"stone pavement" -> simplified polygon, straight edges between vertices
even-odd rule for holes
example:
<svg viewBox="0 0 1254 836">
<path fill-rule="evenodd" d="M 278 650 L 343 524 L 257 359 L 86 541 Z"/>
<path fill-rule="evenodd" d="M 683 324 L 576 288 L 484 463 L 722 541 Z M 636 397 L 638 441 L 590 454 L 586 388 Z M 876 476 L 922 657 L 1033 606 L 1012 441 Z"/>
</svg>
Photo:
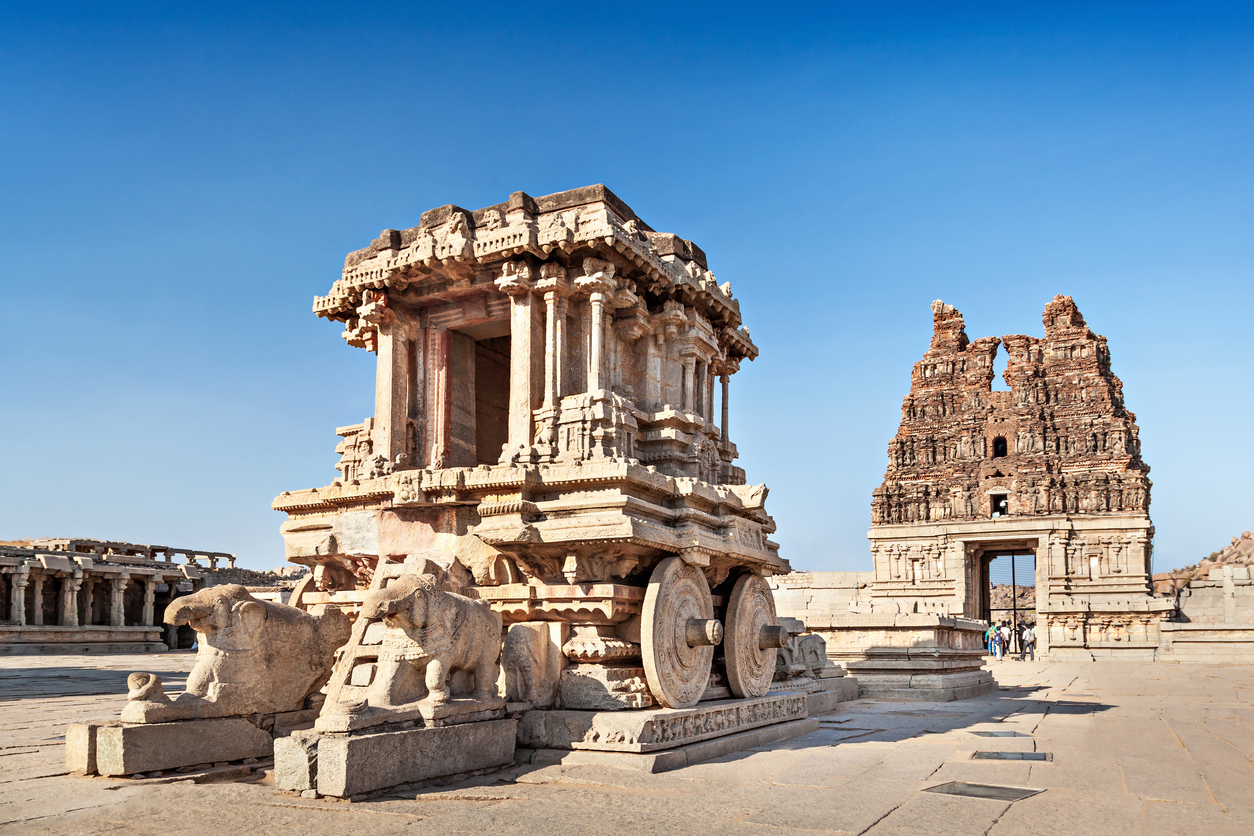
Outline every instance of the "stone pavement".
<svg viewBox="0 0 1254 836">
<path fill-rule="evenodd" d="M 116 717 L 124 700 L 126 675 L 133 670 L 157 670 L 177 690 L 194 657 L 187 653 L 158 656 L 0 658 L 0 834 L 330 834 L 680 834 L 775 834 L 786 832 L 893 834 L 1137 834 L 1207 836 L 1254 833 L 1254 667 L 1128 662 L 1061 663 L 1005 661 L 992 666 L 1001 688 L 986 697 L 942 704 L 858 700 L 822 718 L 822 729 L 807 736 L 657 776 L 602 766 L 526 766 L 449 787 L 411 790 L 363 802 L 345 803 L 278 795 L 267 779 L 248 783 L 156 784 L 124 779 L 77 778 L 64 774 L 62 739 L 67 723 Z M 920 791 L 953 781 L 1042 789 L 1037 795 L 1013 803 Z M 1050 753 L 1053 761 L 972 760 L 975 751 Z"/>
</svg>

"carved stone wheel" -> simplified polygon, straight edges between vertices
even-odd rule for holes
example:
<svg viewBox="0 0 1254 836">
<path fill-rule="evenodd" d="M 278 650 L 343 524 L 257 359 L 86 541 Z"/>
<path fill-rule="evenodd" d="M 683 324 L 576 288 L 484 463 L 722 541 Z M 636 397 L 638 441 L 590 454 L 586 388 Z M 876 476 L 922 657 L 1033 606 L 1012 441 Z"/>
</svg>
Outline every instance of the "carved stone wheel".
<svg viewBox="0 0 1254 836">
<path fill-rule="evenodd" d="M 726 626 L 724 649 L 728 685 L 735 696 L 742 698 L 765 696 L 775 673 L 777 650 L 781 642 L 773 596 L 767 582 L 755 574 L 746 574 L 737 580 L 731 593 L 726 613 Z"/>
<path fill-rule="evenodd" d="M 658 703 L 669 708 L 680 708 L 694 706 L 707 688 L 711 671 L 714 649 L 707 641 L 719 638 L 720 630 L 713 628 L 702 630 L 696 626 L 701 622 L 708 624 L 714 619 L 713 601 L 708 584 L 701 570 L 674 556 L 658 562 L 651 575 L 644 600 L 642 616 L 641 647 L 648 688 Z M 696 637 L 700 634 L 708 635 L 704 641 Z M 690 645 L 690 636 L 698 644 Z M 694 626 L 690 635 L 690 620 Z"/>
</svg>

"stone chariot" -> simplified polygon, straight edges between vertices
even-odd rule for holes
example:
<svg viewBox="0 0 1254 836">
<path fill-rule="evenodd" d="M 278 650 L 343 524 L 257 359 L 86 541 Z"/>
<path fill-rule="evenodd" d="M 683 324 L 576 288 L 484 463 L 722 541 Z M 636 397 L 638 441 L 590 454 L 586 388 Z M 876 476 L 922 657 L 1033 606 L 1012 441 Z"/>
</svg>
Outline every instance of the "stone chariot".
<svg viewBox="0 0 1254 836">
<path fill-rule="evenodd" d="M 436 566 L 445 590 L 483 602 L 501 617 L 505 697 L 542 709 L 687 708 L 704 699 L 766 696 L 788 634 L 778 623 L 766 577 L 790 570 L 769 538 L 776 526 L 764 509 L 766 487 L 747 485 L 728 434 L 728 379 L 757 353 L 728 284 L 717 284 L 699 247 L 674 235 L 655 232 L 602 185 L 536 198 L 517 192 L 505 203 L 471 212 L 452 205 L 426 211 L 414 229 L 385 231 L 368 247 L 350 254 L 330 293 L 313 301 L 316 315 L 343 323 L 346 342 L 378 354 L 374 416 L 339 429 L 340 477 L 326 487 L 282 493 L 273 506 L 289 515 L 283 527 L 288 559 L 314 568 L 292 599 L 302 609 L 331 602 L 356 615 L 370 591 L 390 584 L 408 566 Z M 358 655 L 362 673 L 344 672 L 340 700 L 367 699 L 381 631 L 362 627 L 344 652 Z"/>
</svg>

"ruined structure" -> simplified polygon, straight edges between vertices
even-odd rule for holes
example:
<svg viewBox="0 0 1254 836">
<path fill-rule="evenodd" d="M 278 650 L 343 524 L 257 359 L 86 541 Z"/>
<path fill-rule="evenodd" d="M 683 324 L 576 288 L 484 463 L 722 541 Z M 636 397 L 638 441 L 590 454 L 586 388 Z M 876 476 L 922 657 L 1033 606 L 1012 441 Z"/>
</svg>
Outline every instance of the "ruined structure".
<svg viewBox="0 0 1254 836">
<path fill-rule="evenodd" d="M 175 627 L 164 628 L 155 618 L 174 598 L 200 589 L 220 561 L 233 568 L 236 556 L 226 553 L 87 539 L 50 539 L 32 541 L 23 546 L 0 546 L 0 653 L 160 652 L 179 644 Z"/>
<path fill-rule="evenodd" d="M 1105 338 L 1090 331 L 1071 297 L 1056 296 L 1043 311 L 1045 338 L 1019 335 L 968 340 L 961 313 L 939 301 L 933 303 L 934 335 L 926 355 L 914 366 L 910 392 L 903 401 L 901 427 L 889 446 L 889 463 L 883 485 L 874 491 L 870 534 L 875 576 L 870 595 L 873 611 L 939 614 L 986 618 L 989 610 L 988 562 L 994 555 L 1014 552 L 1035 554 L 1039 643 L 1057 658 L 1071 649 L 1085 656 L 1118 652 L 1151 656 L 1159 641 L 1158 624 L 1172 603 L 1150 597 L 1149 580 L 1153 530 L 1148 513 L 1151 483 L 1141 456 L 1135 415 L 1124 407 L 1121 381 L 1114 375 Z M 992 391 L 994 360 L 1000 344 L 1009 352 L 1005 380 L 1011 391 Z"/>
</svg>

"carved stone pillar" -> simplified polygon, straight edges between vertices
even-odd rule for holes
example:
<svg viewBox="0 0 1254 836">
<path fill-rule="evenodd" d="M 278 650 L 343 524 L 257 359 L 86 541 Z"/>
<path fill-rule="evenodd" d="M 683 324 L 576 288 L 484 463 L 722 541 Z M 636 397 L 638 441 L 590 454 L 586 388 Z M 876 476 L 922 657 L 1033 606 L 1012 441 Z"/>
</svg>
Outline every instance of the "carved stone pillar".
<svg viewBox="0 0 1254 836">
<path fill-rule="evenodd" d="M 589 293 L 590 309 L 590 325 L 587 390 L 591 393 L 605 388 L 605 306 L 608 292 L 613 289 L 614 266 L 607 262 L 596 259 L 589 258 L 584 260 L 585 275 L 576 281 L 576 286 L 580 291 Z"/>
<path fill-rule="evenodd" d="M 452 354 L 450 333 L 447 329 L 432 327 L 429 331 L 433 367 L 428 375 L 432 388 L 430 395 L 433 406 L 429 416 L 430 424 L 427 435 L 429 447 L 426 460 L 432 468 L 447 468 L 451 453 L 451 382 L 450 378 Z"/>
<path fill-rule="evenodd" d="M 707 422 L 712 424 L 714 420 L 713 404 L 714 402 L 714 368 L 713 364 L 707 363 L 705 367 L 703 394 L 704 401 L 703 414 Z"/>
<path fill-rule="evenodd" d="M 144 579 L 144 596 L 141 623 L 144 626 L 153 626 L 154 622 L 154 609 L 156 585 L 156 577 L 150 576 Z"/>
<path fill-rule="evenodd" d="M 532 360 L 532 296 L 531 267 L 525 262 L 506 263 L 504 276 L 496 281 L 496 286 L 510 296 L 510 363 L 508 437 L 499 460 L 505 464 L 531 448 L 532 436 L 531 366 Z"/>
<path fill-rule="evenodd" d="M 729 405 L 728 401 L 729 395 L 729 383 L 730 375 L 725 371 L 720 374 L 721 392 L 721 438 L 725 445 L 729 442 Z"/>
<path fill-rule="evenodd" d="M 110 602 L 110 626 L 119 627 L 125 626 L 124 595 L 128 577 L 110 578 L 111 589 Z"/>
<path fill-rule="evenodd" d="M 373 448 L 375 454 L 384 456 L 388 462 L 396 463 L 405 450 L 408 394 L 405 390 L 408 360 L 405 330 L 393 320 L 381 325 L 379 329 Z"/>
<path fill-rule="evenodd" d="M 82 585 L 84 602 L 79 622 L 81 626 L 91 626 L 94 622 L 94 588 L 96 580 L 95 576 L 87 575 L 83 579 Z M 169 555 L 167 552 L 167 560 Z"/>
<path fill-rule="evenodd" d="M 541 280 L 535 288 L 542 292 L 546 307 L 546 328 L 544 408 L 550 410 L 560 405 L 564 382 L 562 378 L 565 361 L 565 339 L 566 297 L 567 286 L 565 269 L 557 264 L 547 263 L 541 266 Z"/>
<path fill-rule="evenodd" d="M 12 577 L 12 581 L 10 605 L 10 620 L 17 625 L 26 625 L 25 593 L 29 580 L 29 572 L 26 566 L 19 566 Z"/>
<path fill-rule="evenodd" d="M 44 625 L 43 602 L 43 591 L 46 576 L 42 574 L 38 574 L 33 577 L 33 602 L 32 623 L 35 627 Z"/>
<path fill-rule="evenodd" d="M 683 371 L 681 397 L 681 409 L 685 412 L 693 412 L 695 408 L 695 369 L 696 359 L 694 355 L 689 354 L 682 357 Z"/>
<path fill-rule="evenodd" d="M 59 621 L 61 625 L 75 627 L 79 626 L 79 617 L 77 603 L 78 592 L 82 582 L 83 576 L 80 571 L 62 578 L 60 609 L 60 616 Z"/>
</svg>

